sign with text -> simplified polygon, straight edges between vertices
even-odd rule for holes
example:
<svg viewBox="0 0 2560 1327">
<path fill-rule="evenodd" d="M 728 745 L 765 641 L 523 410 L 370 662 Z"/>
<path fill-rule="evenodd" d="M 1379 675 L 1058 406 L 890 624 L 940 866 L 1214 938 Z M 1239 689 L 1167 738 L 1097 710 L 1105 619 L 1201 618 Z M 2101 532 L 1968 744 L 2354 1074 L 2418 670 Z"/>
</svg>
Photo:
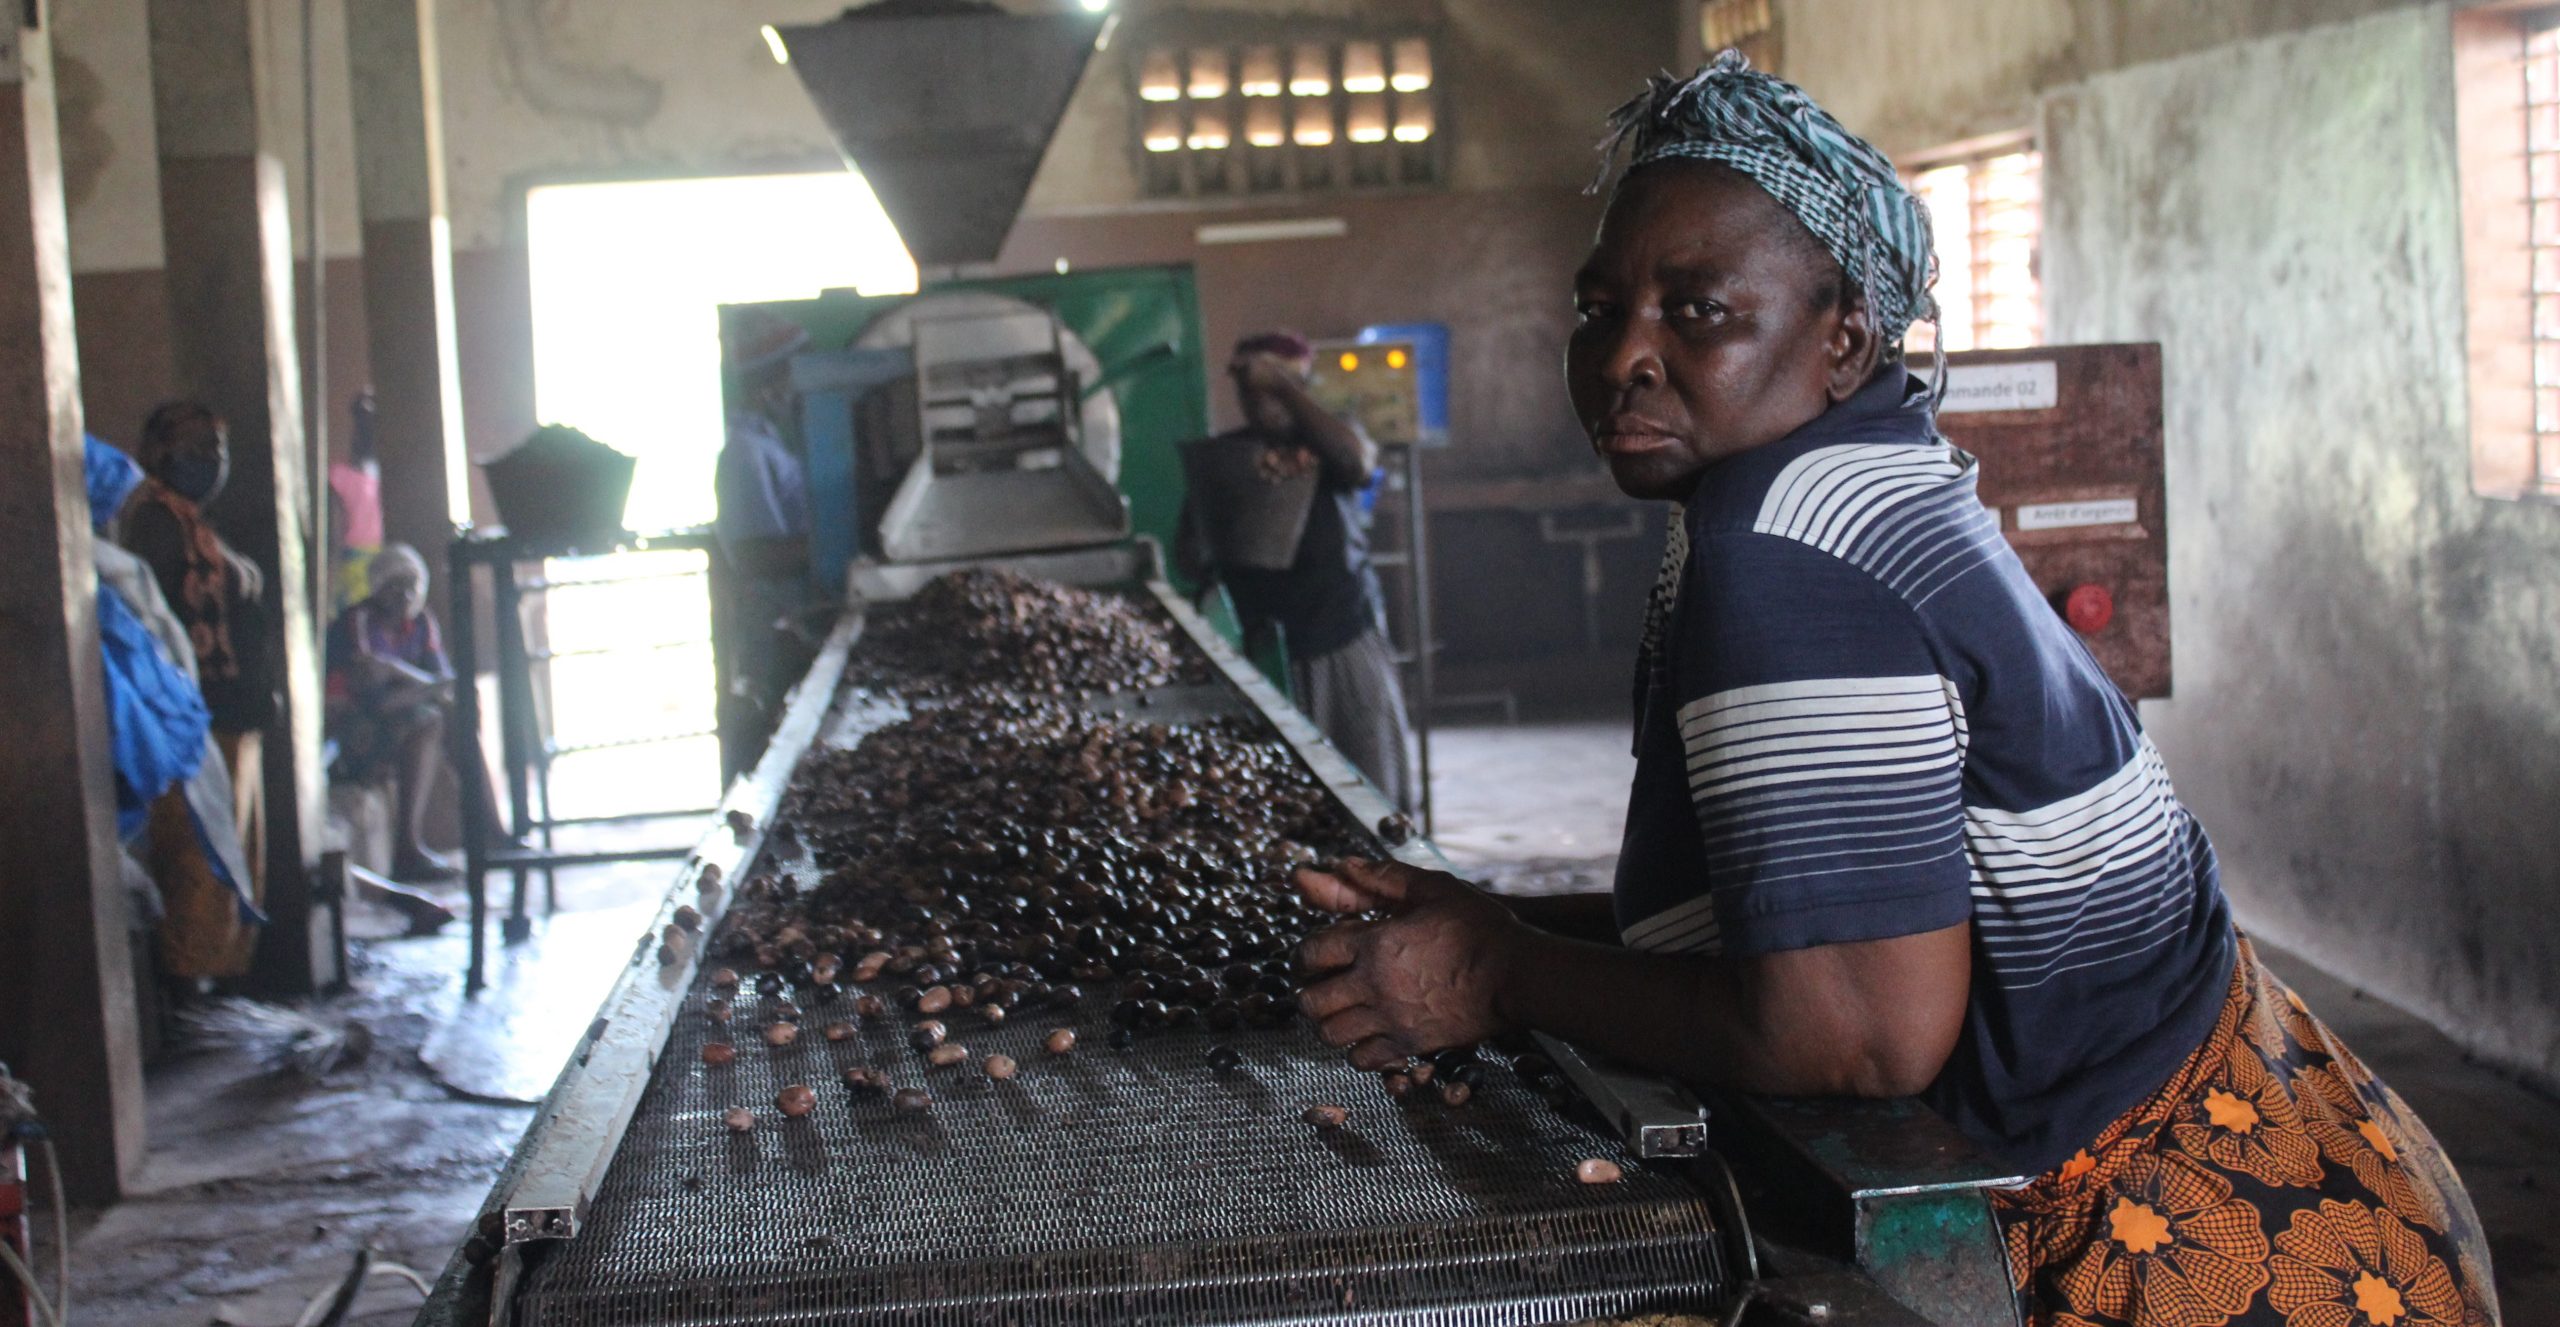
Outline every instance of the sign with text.
<svg viewBox="0 0 2560 1327">
<path fill-rule="evenodd" d="M 1939 414 L 2039 410 L 2054 408 L 2059 402 L 2059 378 L 2057 362 L 2048 360 L 1990 364 L 1949 364 L 1948 387 Z"/>
<path fill-rule="evenodd" d="M 2021 531 L 2030 531 L 2135 524 L 2139 518 L 2138 500 L 2130 497 L 2089 501 L 2037 503 L 2021 505 L 2016 510 L 2016 528 Z"/>
</svg>

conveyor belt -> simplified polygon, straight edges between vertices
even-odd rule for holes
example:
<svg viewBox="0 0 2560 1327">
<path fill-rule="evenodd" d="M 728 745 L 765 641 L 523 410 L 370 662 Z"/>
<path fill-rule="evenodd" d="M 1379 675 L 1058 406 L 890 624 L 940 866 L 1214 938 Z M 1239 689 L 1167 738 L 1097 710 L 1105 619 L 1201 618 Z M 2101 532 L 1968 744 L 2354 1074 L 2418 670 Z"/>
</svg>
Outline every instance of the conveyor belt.
<svg viewBox="0 0 2560 1327">
<path fill-rule="evenodd" d="M 1048 1019 L 959 1032 L 974 1052 L 1014 1055 L 1024 1068 L 1011 1082 L 989 1080 L 973 1066 L 929 1071 L 890 1025 L 834 1045 L 812 1037 L 778 1053 L 749 1045 L 729 1067 L 701 1066 L 702 1019 L 684 1021 L 600 1192 L 586 1230 L 531 1273 L 521 1302 L 528 1324 L 723 1323 L 746 1321 L 1117 1323 L 1148 1321 L 1414 1320 L 1540 1323 L 1713 1298 L 1725 1280 L 1704 1199 L 1673 1175 L 1645 1170 L 1608 1141 L 1566 1120 L 1499 1067 L 1466 1107 L 1397 1104 L 1301 1026 L 1228 1036 L 1244 1063 L 1222 1076 L 1204 1063 L 1212 1033 L 1161 1033 L 1124 1052 L 1103 1046 L 1097 1001 L 1087 1000 L 1084 1046 L 1063 1058 L 1039 1050 Z M 858 1099 L 834 1081 L 840 1065 L 869 1062 L 935 1094 L 929 1115 L 899 1115 L 882 1095 Z M 733 1136 L 719 1120 L 731 1104 L 765 1107 L 787 1081 L 819 1088 L 817 1112 Z M 1575 1163 L 1604 1155 L 1628 1167 L 1628 1179 L 1608 1188 L 1578 1184 Z M 1317 1101 L 1349 1105 L 1352 1122 L 1332 1133 L 1299 1122 L 1301 1109 Z"/>
<path fill-rule="evenodd" d="M 533 1244 L 507 1320 L 529 1324 L 1330 1322 L 1539 1323 L 1721 1303 L 1732 1284 L 1707 1200 L 1669 1167 L 1637 1162 L 1613 1139 L 1561 1114 L 1491 1054 L 1474 1100 L 1454 1108 L 1423 1092 L 1399 1103 L 1298 1023 L 1278 1030 L 1154 1032 L 1126 1050 L 1105 1045 L 1110 994 L 1096 992 L 1076 1011 L 1026 1012 L 999 1028 L 957 1011 L 946 1018 L 972 1062 L 935 1070 L 904 1043 L 904 1019 L 874 1019 L 844 1043 L 818 1037 L 830 1007 L 808 1010 L 809 1035 L 771 1051 L 748 1031 L 767 1021 L 752 987 L 737 991 L 734 1028 L 717 1030 L 701 1013 L 710 988 L 697 979 L 574 1240 Z M 1234 688 L 1096 700 L 1123 718 L 1171 720 L 1267 707 Z M 838 697 L 821 740 L 846 746 L 903 709 L 851 690 Z M 934 1094 L 930 1113 L 899 1114 L 884 1093 L 857 1097 L 838 1076 L 857 1063 Z M 783 1119 L 771 1103 L 789 1082 L 817 1089 L 818 1109 L 804 1120 Z M 1620 1184 L 1584 1186 L 1574 1168 L 1594 1156 L 1624 1167 Z M 1349 1107 L 1346 1127 L 1319 1131 L 1298 1117 L 1316 1102 Z M 1064 1058 L 1040 1049 L 1048 1029 L 1077 1026 L 1083 1043 Z M 795 842 L 786 861 L 770 841 L 754 869 L 811 869 Z M 1020 1076 L 996 1082 L 975 1067 L 990 1052 L 1016 1058 Z M 734 1063 L 705 1067 L 699 1052 L 706 1038 L 737 1043 Z M 751 1133 L 730 1133 L 721 1113 L 744 1104 L 760 1115 Z M 1213 1071 L 1205 1052 L 1222 1043 L 1241 1055 L 1237 1068 Z"/>
</svg>

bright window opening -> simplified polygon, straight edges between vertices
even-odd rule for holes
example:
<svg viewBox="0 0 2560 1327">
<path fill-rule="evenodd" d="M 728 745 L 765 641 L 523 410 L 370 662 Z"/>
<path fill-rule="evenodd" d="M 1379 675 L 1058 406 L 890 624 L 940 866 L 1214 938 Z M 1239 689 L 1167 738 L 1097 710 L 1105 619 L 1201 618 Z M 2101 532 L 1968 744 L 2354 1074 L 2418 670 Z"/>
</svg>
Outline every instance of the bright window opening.
<svg viewBox="0 0 2560 1327">
<path fill-rule="evenodd" d="M 2032 346 L 2043 340 L 2043 313 L 2039 270 L 2042 210 L 2040 153 L 2011 144 L 1928 165 L 1914 172 L 1909 182 L 1930 209 L 1940 273 L 1935 291 L 1942 311 L 1945 350 L 1951 351 Z M 1929 328 L 1914 327 L 1908 350 L 1924 353 L 1931 349 Z"/>
<path fill-rule="evenodd" d="M 701 524 L 713 516 L 711 481 L 722 432 L 717 308 L 720 304 L 813 297 L 828 288 L 853 288 L 868 294 L 908 292 L 916 287 L 916 267 L 866 184 L 849 170 L 812 174 L 620 182 L 539 187 L 527 197 L 537 414 L 542 421 L 572 425 L 639 459 L 626 522 L 642 531 Z"/>
<path fill-rule="evenodd" d="M 537 417 L 573 426 L 639 460 L 625 519 L 631 530 L 654 532 L 707 524 L 716 514 L 712 477 L 724 434 L 717 309 L 721 304 L 813 297 L 832 287 L 888 295 L 916 289 L 917 269 L 864 180 L 847 170 L 821 173 L 576 184 L 535 188 L 527 200 Z M 701 554 L 662 553 L 554 561 L 541 576 L 536 681 L 554 817 L 596 817 L 709 805 L 719 792 L 712 668 Z"/>
</svg>

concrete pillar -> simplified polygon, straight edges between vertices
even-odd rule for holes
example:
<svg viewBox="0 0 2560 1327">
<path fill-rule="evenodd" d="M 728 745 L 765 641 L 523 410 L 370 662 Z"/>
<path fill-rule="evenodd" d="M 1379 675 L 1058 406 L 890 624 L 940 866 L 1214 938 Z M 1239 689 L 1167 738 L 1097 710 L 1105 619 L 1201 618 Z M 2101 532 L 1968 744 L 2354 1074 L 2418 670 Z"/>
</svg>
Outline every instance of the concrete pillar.
<svg viewBox="0 0 2560 1327">
<path fill-rule="evenodd" d="M 435 30 L 436 0 L 347 0 L 348 46 L 353 85 L 363 91 L 354 103 L 367 317 L 387 539 L 416 545 L 432 568 L 443 568 L 452 524 L 467 518 L 466 454 L 462 425 Z"/>
<path fill-rule="evenodd" d="M 0 1058 L 36 1090 L 76 1202 L 112 1201 L 143 1149 L 144 1120 L 127 916 L 117 845 L 89 518 L 82 473 L 82 420 L 72 313 L 67 226 L 45 5 L 35 0 L 0 20 L 0 347 L 0 508 L 0 655 L 0 695 L 11 697 L 10 735 L 0 751 L 0 970 Z"/>
<path fill-rule="evenodd" d="M 313 525 L 293 317 L 291 232 L 282 166 L 262 143 L 257 108 L 264 71 L 254 38 L 257 0 L 150 0 L 153 90 L 160 159 L 162 220 L 177 375 L 182 390 L 211 404 L 230 424 L 232 464 L 228 485 L 208 509 L 219 531 L 267 572 L 266 645 L 286 701 L 265 735 L 268 862 L 266 909 L 271 920 L 258 954 L 256 984 L 276 991 L 306 991 L 338 981 L 335 945 L 313 885 L 323 815 L 318 654 L 308 569 Z"/>
</svg>

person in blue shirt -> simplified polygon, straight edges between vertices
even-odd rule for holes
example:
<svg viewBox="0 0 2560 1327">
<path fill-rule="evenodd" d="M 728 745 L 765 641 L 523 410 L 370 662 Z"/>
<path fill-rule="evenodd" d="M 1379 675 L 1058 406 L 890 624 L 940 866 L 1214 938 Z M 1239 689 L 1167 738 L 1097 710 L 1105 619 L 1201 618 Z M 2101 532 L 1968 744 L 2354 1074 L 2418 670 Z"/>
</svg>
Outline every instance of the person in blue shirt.
<svg viewBox="0 0 2560 1327">
<path fill-rule="evenodd" d="M 1637 670 L 1636 770 L 1613 894 L 1507 905 L 1445 874 L 1355 860 L 1297 877 L 1308 899 L 1337 913 L 1384 911 L 1311 937 L 1304 1009 L 1365 1068 L 1523 1028 L 1543 1029 L 1638 1066 L 1704 1084 L 1781 1095 L 1919 1096 L 2033 1180 L 1994 1195 L 2022 1318 L 2036 1324 L 2495 1323 L 2487 1245 L 2459 1180 L 2423 1124 L 2266 969 L 2234 926 L 2209 843 L 2128 703 L 2034 586 L 1975 493 L 1976 463 L 1936 432 L 1931 389 L 1901 363 L 1906 329 L 1935 316 L 1929 218 L 1886 160 L 1795 88 L 1727 53 L 1690 80 L 1660 79 L 1614 119 L 1631 157 L 1576 286 L 1567 385 L 1596 451 L 1627 495 L 1675 506 Z"/>
<path fill-rule="evenodd" d="M 717 633 L 724 638 L 727 675 L 720 704 L 725 762 L 742 769 L 762 750 L 788 690 L 814 659 L 814 651 L 795 629 L 798 615 L 810 604 L 808 539 L 811 527 L 804 458 L 797 445 L 788 364 L 810 341 L 807 331 L 766 309 L 731 310 L 723 329 L 729 383 L 726 438 L 715 464 L 716 532 L 724 565 L 715 579 Z"/>
</svg>

